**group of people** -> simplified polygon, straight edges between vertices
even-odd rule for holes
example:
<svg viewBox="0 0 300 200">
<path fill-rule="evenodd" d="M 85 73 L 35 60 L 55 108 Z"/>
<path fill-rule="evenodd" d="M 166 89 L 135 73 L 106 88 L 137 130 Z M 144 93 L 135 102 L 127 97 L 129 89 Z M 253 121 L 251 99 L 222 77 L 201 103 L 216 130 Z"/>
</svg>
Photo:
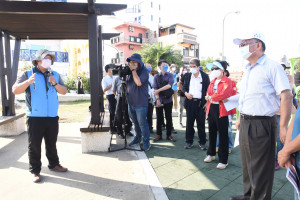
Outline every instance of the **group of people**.
<svg viewBox="0 0 300 200">
<path fill-rule="evenodd" d="M 110 120 L 111 132 L 115 132 L 124 137 L 130 133 L 132 124 L 134 125 L 135 135 L 129 146 L 140 145 L 142 150 L 147 151 L 151 148 L 150 139 L 150 134 L 153 130 L 152 120 L 153 110 L 155 106 L 157 118 L 155 142 L 162 140 L 162 129 L 165 119 L 166 133 L 166 139 L 175 143 L 176 139 L 171 135 L 174 131 L 172 117 L 173 101 L 177 110 L 177 94 L 179 98 L 179 123 L 183 128 L 182 115 L 183 106 L 187 116 L 185 137 L 186 141 L 185 150 L 193 147 L 194 133 L 194 121 L 197 123 L 199 148 L 208 152 L 203 162 L 211 162 L 216 159 L 217 152 L 219 161 L 217 169 L 225 169 L 228 165 L 228 156 L 232 148 L 231 129 L 232 116 L 236 113 L 235 109 L 226 111 L 225 104 L 231 96 L 238 94 L 235 82 L 228 78 L 229 74 L 227 68 L 229 64 L 225 61 L 216 61 L 205 66 L 211 71 L 209 75 L 201 70 L 200 61 L 196 59 L 192 59 L 189 64 L 190 72 L 184 66 L 177 75 L 173 64 L 169 70 L 169 63 L 165 60 L 161 60 L 157 63 L 159 73 L 153 77 L 150 73 L 152 69 L 150 64 L 144 64 L 139 54 L 134 54 L 127 59 L 129 73 L 124 77 L 113 78 L 112 73 L 113 64 L 105 66 L 106 75 L 101 83 L 109 103 Z M 239 102 L 236 126 L 240 134 L 239 138 L 243 177 L 244 189 L 242 196 L 231 197 L 232 200 L 245 199 L 271 199 L 272 188 L 277 158 L 279 166 L 288 168 L 294 165 L 297 172 L 300 173 L 300 158 L 299 154 L 300 146 L 300 111 L 292 107 L 292 91 L 287 74 L 283 71 L 285 66 L 272 60 L 265 55 L 266 44 L 264 35 L 257 32 L 248 36 L 234 39 L 234 44 L 238 45 L 243 58 L 249 61 L 238 90 Z M 44 137 L 46 148 L 46 154 L 49 161 L 49 169 L 60 172 L 64 172 L 68 169 L 61 166 L 57 155 L 56 144 L 58 132 L 58 102 L 57 93 L 64 94 L 68 91 L 66 87 L 58 73 L 49 69 L 55 60 L 55 55 L 44 49 L 38 51 L 33 62 L 34 68 L 26 71 L 17 80 L 13 87 L 13 94 L 19 94 L 25 92 L 26 96 L 29 155 L 29 168 L 33 176 L 33 181 L 38 183 L 41 179 L 41 142 Z M 208 148 L 206 144 L 205 121 L 207 118 L 209 130 Z M 276 139 L 277 138 L 278 155 L 275 159 Z M 291 113 L 296 113 L 290 123 Z M 295 192 L 295 200 L 300 198 Z"/>
</svg>

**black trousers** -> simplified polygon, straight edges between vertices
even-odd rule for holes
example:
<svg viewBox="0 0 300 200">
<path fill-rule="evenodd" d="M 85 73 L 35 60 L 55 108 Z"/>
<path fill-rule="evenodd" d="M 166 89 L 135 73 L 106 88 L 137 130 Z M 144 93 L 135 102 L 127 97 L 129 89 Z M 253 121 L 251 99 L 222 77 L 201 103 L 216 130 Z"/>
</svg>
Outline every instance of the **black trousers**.
<svg viewBox="0 0 300 200">
<path fill-rule="evenodd" d="M 188 143 L 193 144 L 194 134 L 195 133 L 194 128 L 194 122 L 196 119 L 197 124 L 199 143 L 200 144 L 205 144 L 206 142 L 205 123 L 205 112 L 203 108 L 201 107 L 200 106 L 201 101 L 200 100 L 196 101 L 194 101 L 186 99 L 186 111 L 187 115 L 186 126 L 186 143 Z"/>
<path fill-rule="evenodd" d="M 172 132 L 172 126 L 173 128 L 172 119 L 172 112 L 173 102 L 169 102 L 171 103 L 164 104 L 164 106 L 160 107 L 156 107 L 157 121 L 157 135 L 162 135 L 162 127 L 164 116 L 163 117 L 163 112 L 165 112 L 166 123 L 166 127 L 167 133 L 166 131 L 167 136 L 171 136 Z"/>
<path fill-rule="evenodd" d="M 49 161 L 48 168 L 53 168 L 60 163 L 58 158 L 56 145 L 59 128 L 58 121 L 59 117 L 27 117 L 28 142 L 29 167 L 30 172 L 34 174 L 39 174 L 41 170 L 41 147 L 42 139 L 44 138 L 46 150 L 46 155 Z"/>
<path fill-rule="evenodd" d="M 117 129 L 117 133 L 120 134 L 124 134 L 122 127 L 123 119 L 123 114 L 122 97 L 118 97 L 116 108 L 115 116 L 114 121 L 114 127 L 118 128 Z M 128 134 L 130 132 L 132 125 L 132 123 L 129 117 L 128 110 L 128 105 L 126 101 L 124 110 L 125 116 L 125 134 Z"/>
<path fill-rule="evenodd" d="M 219 130 L 219 148 L 218 152 L 219 162 L 225 164 L 227 164 L 228 158 L 228 150 L 229 146 L 228 133 L 228 124 L 229 126 L 228 116 L 222 117 L 220 117 L 219 108 L 219 104 L 211 104 L 208 117 L 209 133 L 209 145 L 207 153 L 207 155 L 215 156 L 216 154 L 216 145 L 217 133 Z"/>
<path fill-rule="evenodd" d="M 277 125 L 276 116 L 265 119 L 241 119 L 240 124 L 240 138 L 239 136 L 241 158 L 242 162 L 243 179 L 244 191 L 244 195 L 252 200 L 262 199 L 263 200 L 267 200 L 271 199 L 273 182 L 274 176 L 275 154 L 276 137 L 277 129 Z"/>
<path fill-rule="evenodd" d="M 112 131 L 116 131 L 116 128 L 114 126 L 113 121 L 115 117 L 116 103 L 115 95 L 113 94 L 109 95 L 106 95 L 106 97 L 109 103 L 108 110 L 109 108 L 110 118 L 110 130 Z"/>
<path fill-rule="evenodd" d="M 149 103 L 148 106 L 147 119 L 150 131 L 154 130 L 153 129 L 153 108 L 154 108 L 153 104 Z"/>
</svg>

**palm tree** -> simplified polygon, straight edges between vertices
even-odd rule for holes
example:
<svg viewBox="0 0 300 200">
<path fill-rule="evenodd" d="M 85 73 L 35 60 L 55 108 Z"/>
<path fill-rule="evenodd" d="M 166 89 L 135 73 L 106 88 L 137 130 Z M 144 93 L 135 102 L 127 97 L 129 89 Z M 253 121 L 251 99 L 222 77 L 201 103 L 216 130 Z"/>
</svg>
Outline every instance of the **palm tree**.
<svg viewBox="0 0 300 200">
<path fill-rule="evenodd" d="M 171 46 L 167 46 L 163 47 L 162 42 L 157 42 L 159 43 L 151 45 L 147 44 L 143 45 L 143 49 L 141 50 L 136 51 L 135 53 L 139 53 L 142 57 L 143 62 L 146 63 L 150 63 L 154 70 L 155 69 L 159 60 L 163 59 L 167 61 L 168 63 L 173 64 L 177 64 L 177 66 L 179 66 L 183 65 L 183 61 L 182 60 L 183 56 L 181 54 L 180 50 L 175 50 L 173 45 Z"/>
</svg>

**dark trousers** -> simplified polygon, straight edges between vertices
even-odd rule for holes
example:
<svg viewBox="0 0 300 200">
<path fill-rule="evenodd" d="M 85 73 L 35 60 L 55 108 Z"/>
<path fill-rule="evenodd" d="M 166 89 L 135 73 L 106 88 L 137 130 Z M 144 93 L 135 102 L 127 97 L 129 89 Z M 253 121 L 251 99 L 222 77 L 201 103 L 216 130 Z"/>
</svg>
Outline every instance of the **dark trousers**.
<svg viewBox="0 0 300 200">
<path fill-rule="evenodd" d="M 125 123 L 125 131 L 124 129 L 126 135 L 127 134 L 130 132 L 132 125 L 132 123 L 129 117 L 128 110 L 128 105 L 126 101 L 125 104 L 124 111 L 125 115 L 125 119 L 124 117 L 125 122 L 123 120 L 123 112 L 122 97 L 118 97 L 118 101 L 117 102 L 115 115 L 114 122 L 114 127 L 118 128 L 117 129 L 117 133 L 120 134 L 124 134 L 122 127 L 122 124 Z"/>
<path fill-rule="evenodd" d="M 166 131 L 167 136 L 170 136 L 172 132 L 172 126 L 173 128 L 172 119 L 172 110 L 173 102 L 165 104 L 161 107 L 156 107 L 157 121 L 157 135 L 162 135 L 162 127 L 164 116 L 163 117 L 163 112 L 165 112 L 166 123 L 166 127 L 167 133 Z"/>
<path fill-rule="evenodd" d="M 241 158 L 242 162 L 243 179 L 244 189 L 244 195 L 252 200 L 262 199 L 267 200 L 271 199 L 272 189 L 274 176 L 275 154 L 275 150 L 277 125 L 276 116 L 265 119 L 241 119 L 240 128 L 240 134 L 239 138 Z"/>
<path fill-rule="evenodd" d="M 115 95 L 113 94 L 109 95 L 106 95 L 106 97 L 109 103 L 108 110 L 109 108 L 110 118 L 110 130 L 112 131 L 116 131 L 116 129 L 113 124 L 114 116 L 115 118 L 116 102 Z"/>
<path fill-rule="evenodd" d="M 148 106 L 147 119 L 150 131 L 154 130 L 153 129 L 153 118 L 152 120 L 153 116 L 153 108 L 154 108 L 153 104 L 149 103 Z"/>
<path fill-rule="evenodd" d="M 59 127 L 58 122 L 59 117 L 27 117 L 28 142 L 29 167 L 30 172 L 34 174 L 39 174 L 41 170 L 41 147 L 42 139 L 44 138 L 46 150 L 46 155 L 49 162 L 48 166 L 50 169 L 54 167 L 59 164 L 59 158 L 58 158 L 56 145 Z"/>
<path fill-rule="evenodd" d="M 205 124 L 205 112 L 203 108 L 201 107 L 200 106 L 201 101 L 200 100 L 196 101 L 188 100 L 187 98 L 186 107 L 186 112 L 187 116 L 186 125 L 186 143 L 188 143 L 193 144 L 194 134 L 195 132 L 193 126 L 194 128 L 194 122 L 196 119 L 197 124 L 199 143 L 200 144 L 204 144 L 206 143 Z"/>
<path fill-rule="evenodd" d="M 207 155 L 215 156 L 216 154 L 216 144 L 217 134 L 219 130 L 219 148 L 218 153 L 219 163 L 227 164 L 228 158 L 228 150 L 229 146 L 228 133 L 228 124 L 229 126 L 228 116 L 220 117 L 219 108 L 219 104 L 211 104 L 208 117 L 209 135 L 209 145 L 207 153 Z"/>
</svg>

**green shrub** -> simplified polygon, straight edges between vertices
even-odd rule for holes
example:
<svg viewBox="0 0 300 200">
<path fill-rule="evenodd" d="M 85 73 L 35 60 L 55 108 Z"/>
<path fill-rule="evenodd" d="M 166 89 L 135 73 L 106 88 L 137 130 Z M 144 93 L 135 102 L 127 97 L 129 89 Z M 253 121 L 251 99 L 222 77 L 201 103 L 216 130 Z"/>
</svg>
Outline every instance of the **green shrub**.
<svg viewBox="0 0 300 200">
<path fill-rule="evenodd" d="M 77 90 L 77 81 L 75 81 L 75 80 L 71 78 L 67 78 L 67 82 L 66 80 L 65 84 L 67 87 L 67 91 L 70 92 L 70 90 Z"/>
<path fill-rule="evenodd" d="M 81 76 L 82 82 L 83 83 L 83 87 L 84 91 L 88 91 L 89 94 L 91 90 L 90 87 L 90 80 L 89 76 L 84 74 L 84 75 Z"/>
</svg>

